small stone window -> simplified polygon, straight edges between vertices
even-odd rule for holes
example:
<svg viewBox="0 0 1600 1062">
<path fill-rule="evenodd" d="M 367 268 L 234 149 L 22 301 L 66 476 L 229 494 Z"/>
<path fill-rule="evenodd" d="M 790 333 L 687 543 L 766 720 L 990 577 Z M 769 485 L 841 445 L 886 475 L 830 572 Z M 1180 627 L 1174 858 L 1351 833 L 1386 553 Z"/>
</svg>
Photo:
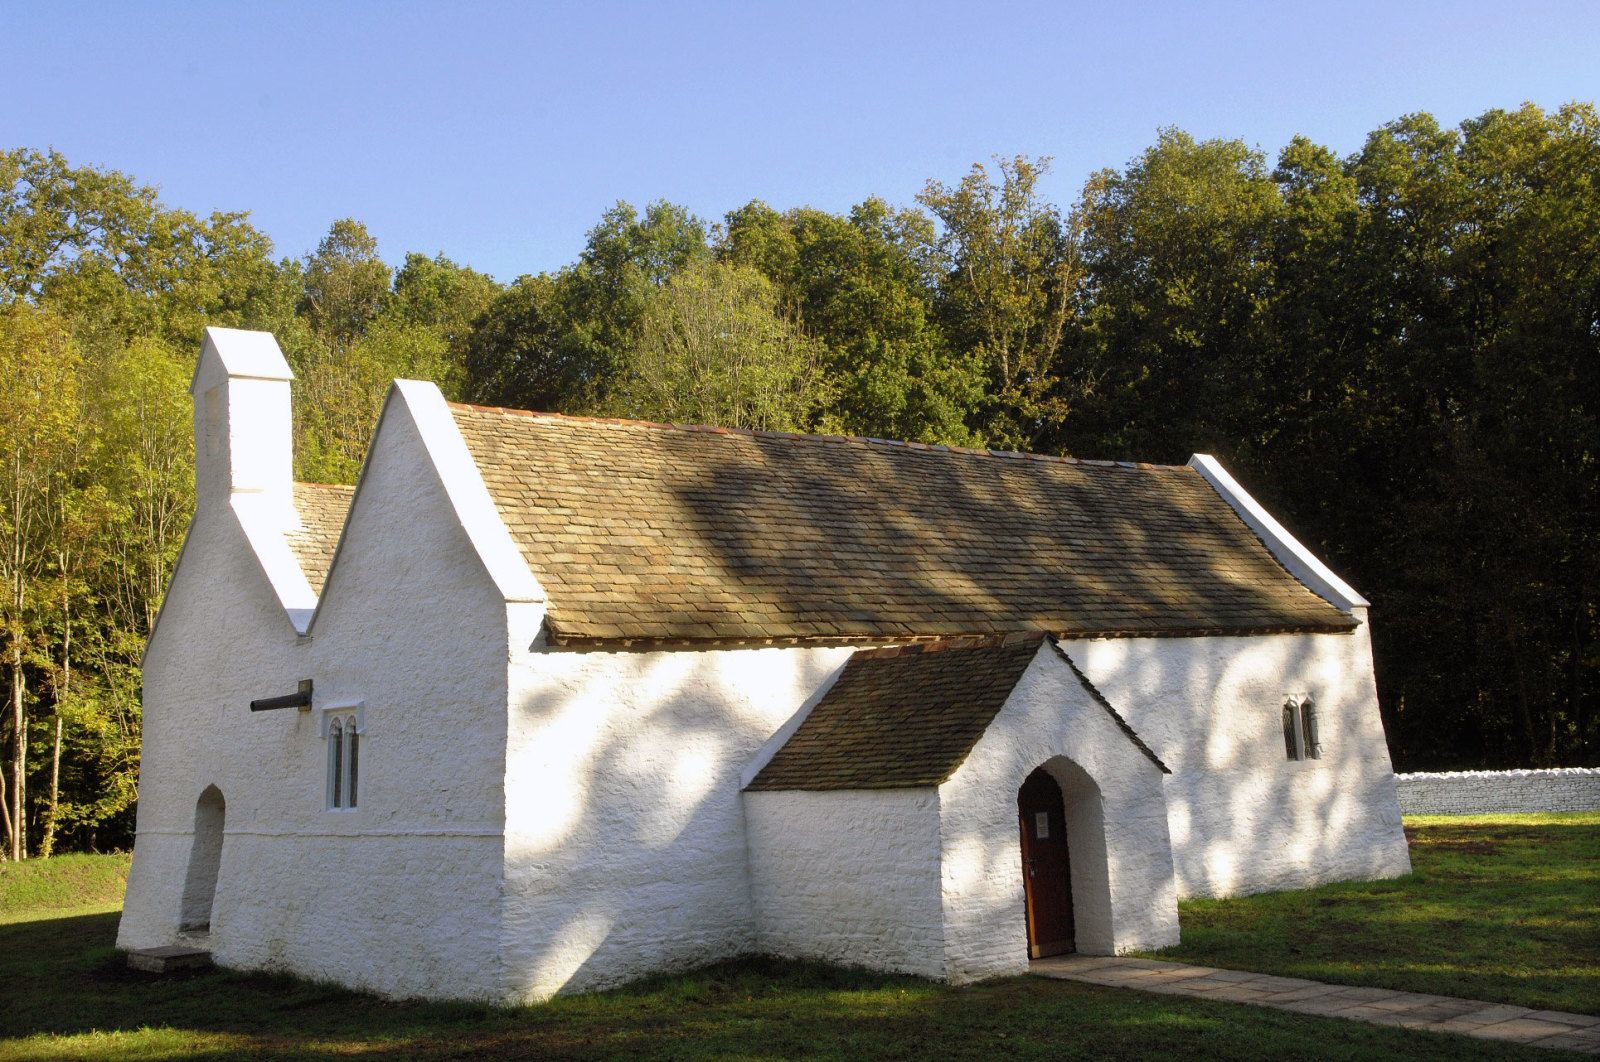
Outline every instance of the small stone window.
<svg viewBox="0 0 1600 1062">
<path fill-rule="evenodd" d="M 1301 721 L 1302 746 L 1305 758 L 1320 759 L 1322 750 L 1318 734 L 1318 717 L 1315 703 L 1309 696 L 1302 699 L 1299 706 Z"/>
<path fill-rule="evenodd" d="M 356 713 L 331 714 L 327 720 L 327 807 L 331 810 L 349 810 L 358 807 L 361 733 Z"/>
<path fill-rule="evenodd" d="M 1282 724 L 1287 758 L 1291 760 L 1320 759 L 1322 751 L 1319 735 L 1317 706 L 1312 698 L 1308 695 L 1298 698 L 1291 696 L 1285 700 L 1282 710 Z"/>
</svg>

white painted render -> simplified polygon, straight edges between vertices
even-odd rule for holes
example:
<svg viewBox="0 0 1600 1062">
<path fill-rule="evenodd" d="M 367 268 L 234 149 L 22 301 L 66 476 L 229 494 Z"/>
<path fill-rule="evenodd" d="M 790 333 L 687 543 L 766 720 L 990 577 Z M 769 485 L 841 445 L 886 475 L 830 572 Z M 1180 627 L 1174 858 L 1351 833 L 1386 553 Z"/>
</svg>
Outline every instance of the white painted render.
<svg viewBox="0 0 1600 1062">
<path fill-rule="evenodd" d="M 224 797 L 223 828 L 208 944 L 225 967 L 286 970 L 395 996 L 524 1000 L 613 985 L 646 973 L 764 949 L 965 980 L 1026 966 L 1015 796 L 1028 771 L 1047 763 L 1067 794 L 1081 948 L 1098 952 L 1155 946 L 1175 939 L 1175 896 L 1234 893 L 1404 872 L 1408 864 L 1373 688 L 1366 627 L 1351 635 L 1081 641 L 1065 647 L 1174 773 L 1163 778 L 1047 644 L 968 761 L 938 790 L 831 794 L 741 793 L 845 665 L 848 647 L 589 652 L 547 646 L 541 636 L 545 595 L 500 520 L 443 401 L 433 386 L 402 381 L 389 395 L 320 603 L 289 549 L 289 372 L 270 336 L 211 329 L 195 376 L 198 508 L 144 661 L 145 732 L 137 842 L 118 945 L 130 949 L 174 942 L 192 876 L 200 795 L 211 785 Z M 327 809 L 325 709 L 358 705 L 362 731 L 359 807 Z M 1314 696 L 1321 710 L 1323 760 L 1286 762 L 1278 716 L 1286 694 Z M 314 711 L 248 712 L 250 699 L 291 692 L 306 677 L 315 680 Z"/>
<path fill-rule="evenodd" d="M 230 505 L 200 503 L 144 656 L 143 687 L 144 714 L 137 838 L 118 941 L 123 948 L 169 944 L 177 931 L 199 797 L 213 783 L 225 796 L 228 829 L 256 818 L 263 805 L 271 806 L 274 821 L 282 814 L 270 794 L 284 791 L 295 770 L 291 751 L 246 716 L 249 699 L 293 690 L 293 682 L 307 673 L 307 656 Z M 235 846 L 224 844 L 212 920 L 214 930 L 224 930 L 239 880 Z"/>
<path fill-rule="evenodd" d="M 941 879 L 940 804 L 938 790 L 927 788 L 820 792 L 752 791 L 744 796 L 757 933 L 756 950 L 781 957 L 808 958 L 937 978 L 947 976 Z M 1010 830 L 1015 841 L 1016 814 L 1013 794 Z"/>
<path fill-rule="evenodd" d="M 286 525 L 296 523 L 292 503 L 292 429 L 290 389 L 292 374 L 274 339 L 269 334 L 208 327 L 191 388 L 195 402 L 196 492 L 210 502 L 241 494 L 257 495 L 269 503 L 278 519 Z"/>
<path fill-rule="evenodd" d="M 1033 770 L 1044 766 L 1063 788 L 1078 952 L 1105 955 L 1178 943 L 1177 901 L 1160 769 L 1097 702 L 1048 640 L 967 759 L 939 789 L 942 845 L 942 887 L 947 978 L 956 981 L 1027 972 L 1028 957 L 1023 878 L 1018 833 L 1017 792 Z"/>
<path fill-rule="evenodd" d="M 1236 637 L 1083 640 L 1064 644 L 1071 657 L 1173 772 L 1163 783 L 1179 896 L 1221 896 L 1304 887 L 1332 880 L 1381 878 L 1405 874 L 1411 869 L 1372 675 L 1369 633 L 1365 624 L 1352 634 L 1289 634 Z M 1322 758 L 1295 761 L 1288 759 L 1280 721 L 1284 699 L 1310 695 L 1318 706 Z"/>
<path fill-rule="evenodd" d="M 680 967 L 756 950 L 757 928 L 751 897 L 744 808 L 741 802 L 742 772 L 772 734 L 830 683 L 851 652 L 846 648 L 628 652 L 570 651 L 541 645 L 514 661 L 507 758 L 505 951 L 516 998 L 535 998 L 615 984 L 662 968 Z"/>
<path fill-rule="evenodd" d="M 1062 785 L 1067 821 L 1078 951 L 1097 955 L 1176 944 L 1179 926 L 1160 770 L 1091 696 L 1054 647 L 1046 642 L 972 753 L 943 785 L 918 789 L 802 792 L 755 790 L 744 795 L 759 949 L 766 953 L 852 964 L 962 982 L 989 976 L 1025 973 L 1029 962 L 1016 794 L 1029 773 L 1044 766 Z"/>
<path fill-rule="evenodd" d="M 407 409 L 408 419 L 425 442 L 426 457 L 449 499 L 453 517 L 470 540 L 475 553 L 504 600 L 509 603 L 543 603 L 546 595 L 521 555 L 499 515 L 441 393 L 434 384 L 398 379 L 394 384 L 395 396 Z"/>
<path fill-rule="evenodd" d="M 214 783 L 227 799 L 224 841 L 208 945 L 224 967 L 286 970 L 395 996 L 503 998 L 500 946 L 508 639 L 506 605 L 461 526 L 402 396 L 392 395 L 370 454 L 313 638 L 295 635 L 231 506 L 200 505 L 145 665 L 145 743 L 136 849 L 118 945 L 134 948 L 169 943 L 176 933 L 198 795 Z M 292 691 L 300 678 L 314 678 L 316 705 L 363 703 L 359 807 L 351 811 L 326 809 L 326 741 L 317 711 L 248 712 L 250 699 Z"/>
</svg>

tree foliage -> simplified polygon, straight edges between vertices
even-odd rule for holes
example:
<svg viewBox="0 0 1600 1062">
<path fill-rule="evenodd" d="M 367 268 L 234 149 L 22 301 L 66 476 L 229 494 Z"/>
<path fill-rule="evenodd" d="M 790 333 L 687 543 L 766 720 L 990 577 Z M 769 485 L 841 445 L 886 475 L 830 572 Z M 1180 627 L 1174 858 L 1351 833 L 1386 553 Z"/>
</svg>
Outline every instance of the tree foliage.
<svg viewBox="0 0 1600 1062">
<path fill-rule="evenodd" d="M 390 380 L 432 378 L 453 398 L 538 409 L 1034 449 L 1100 458 L 1181 461 L 1197 450 L 1219 454 L 1310 546 L 1371 596 L 1379 693 L 1395 761 L 1409 768 L 1600 762 L 1600 121 L 1592 104 L 1490 111 L 1453 129 L 1417 113 L 1382 126 L 1348 157 L 1298 137 L 1273 157 L 1242 143 L 1167 130 L 1127 165 L 1095 174 L 1066 211 L 1042 199 L 1047 160 L 1003 157 L 947 183 L 932 180 L 908 207 L 870 198 L 842 213 L 748 202 L 712 226 L 671 202 L 606 210 L 571 266 L 504 285 L 441 255 L 408 254 L 394 270 L 358 220 L 339 219 L 309 256 L 282 260 L 242 213 L 188 214 L 124 174 L 73 165 L 56 152 L 0 152 L 0 740 L 5 855 L 128 842 L 140 735 L 138 663 L 193 506 L 189 376 L 203 325 L 271 329 L 296 371 L 296 472 L 303 479 L 353 481 Z"/>
<path fill-rule="evenodd" d="M 896 210 L 880 199 L 869 199 L 842 216 L 806 208 L 781 213 L 757 201 L 728 214 L 718 248 L 718 258 L 752 267 L 773 281 L 786 309 L 821 346 L 821 363 L 832 394 L 820 422 L 829 432 L 960 445 L 974 440 L 965 416 L 983 397 L 983 382 L 977 358 L 947 342 L 936 319 L 936 276 L 930 266 L 935 227 L 919 210 Z"/>
<path fill-rule="evenodd" d="M 612 401 L 612 411 L 630 417 L 653 416 L 676 422 L 712 424 L 772 430 L 803 430 L 812 424 L 825 399 L 814 343 L 781 311 L 772 282 L 750 268 L 711 261 L 697 261 L 675 272 L 648 300 L 638 322 L 639 338 L 625 357 Z"/>
<path fill-rule="evenodd" d="M 1032 161 L 1022 157 L 996 160 L 999 183 L 979 164 L 954 187 L 931 180 L 917 199 L 939 220 L 939 234 L 931 250 L 938 269 L 941 316 L 954 344 L 979 360 L 989 379 L 979 429 L 993 441 L 1017 448 L 1031 448 L 1045 426 L 1059 420 L 1067 408 L 1059 403 L 1057 361 L 1079 275 L 1078 248 L 1058 210 L 1038 196 L 1038 179 L 1048 171 L 1048 160 Z"/>
</svg>

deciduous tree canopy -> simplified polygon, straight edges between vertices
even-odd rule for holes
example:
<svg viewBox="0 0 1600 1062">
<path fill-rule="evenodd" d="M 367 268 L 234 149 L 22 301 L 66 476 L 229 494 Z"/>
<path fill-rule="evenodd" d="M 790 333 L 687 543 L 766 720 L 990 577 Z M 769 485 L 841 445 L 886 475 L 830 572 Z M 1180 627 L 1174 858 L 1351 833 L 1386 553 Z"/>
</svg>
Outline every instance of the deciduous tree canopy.
<svg viewBox="0 0 1600 1062">
<path fill-rule="evenodd" d="M 121 173 L 74 166 L 53 151 L 0 153 L 0 619 L 5 855 L 128 842 L 139 734 L 138 662 L 193 504 L 188 378 L 204 324 L 262 328 L 275 332 L 296 373 L 296 472 L 302 479 L 353 481 L 390 379 L 432 378 L 453 398 L 542 409 L 1032 449 L 1101 458 L 1183 461 L 1195 450 L 1216 453 L 1317 552 L 1371 597 L 1380 695 L 1397 764 L 1421 768 L 1600 762 L 1600 117 L 1592 104 L 1491 111 L 1452 130 L 1421 113 L 1384 125 L 1348 158 L 1298 137 L 1272 158 L 1242 143 L 1167 131 L 1124 167 L 1095 174 L 1067 209 L 1040 198 L 1047 160 L 1004 158 L 926 187 L 911 206 L 871 198 L 842 213 L 748 202 L 711 226 L 675 204 L 617 205 L 601 217 L 572 266 L 505 285 L 439 255 L 410 254 L 393 271 L 360 221 L 339 219 L 313 254 L 281 261 L 243 213 L 192 216 Z"/>
</svg>

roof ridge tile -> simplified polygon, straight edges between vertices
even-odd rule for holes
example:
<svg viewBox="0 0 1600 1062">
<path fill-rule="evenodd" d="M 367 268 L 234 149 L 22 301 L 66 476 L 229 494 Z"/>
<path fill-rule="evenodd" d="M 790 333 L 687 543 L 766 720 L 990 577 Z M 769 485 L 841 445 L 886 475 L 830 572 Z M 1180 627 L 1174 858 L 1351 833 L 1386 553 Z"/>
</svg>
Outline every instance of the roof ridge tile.
<svg viewBox="0 0 1600 1062">
<path fill-rule="evenodd" d="M 458 402 L 447 402 L 449 408 L 479 413 L 508 415 L 544 420 L 592 425 L 665 430 L 783 440 L 798 440 L 848 444 L 859 444 L 1012 459 L 1021 459 L 1146 470 L 1194 472 L 1189 465 L 1081 458 L 1067 455 L 889 439 L 869 436 L 797 432 L 689 423 L 664 422 L 592 415 L 569 414 Z"/>
</svg>

